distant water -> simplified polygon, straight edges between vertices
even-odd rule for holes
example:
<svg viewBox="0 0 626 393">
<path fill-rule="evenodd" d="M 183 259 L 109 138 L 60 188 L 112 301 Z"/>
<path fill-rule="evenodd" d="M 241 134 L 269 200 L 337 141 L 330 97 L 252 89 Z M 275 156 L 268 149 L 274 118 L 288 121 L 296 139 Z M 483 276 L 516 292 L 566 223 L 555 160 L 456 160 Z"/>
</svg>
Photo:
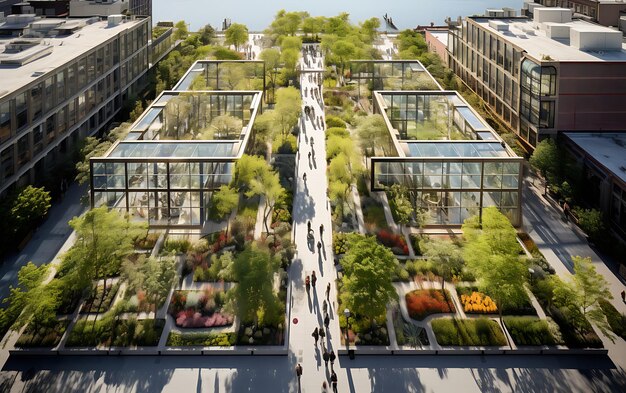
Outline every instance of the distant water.
<svg viewBox="0 0 626 393">
<path fill-rule="evenodd" d="M 354 23 L 373 17 L 378 17 L 382 20 L 382 16 L 386 13 L 392 18 L 395 25 L 400 29 L 410 28 L 431 23 L 442 24 L 447 16 L 453 17 L 481 14 L 488 8 L 510 7 L 519 11 L 523 2 L 519 0 L 312 0 L 308 1 L 298 0 L 153 0 L 153 16 L 154 24 L 158 21 L 173 21 L 184 20 L 190 24 L 190 29 L 194 31 L 207 24 L 220 29 L 224 18 L 229 18 L 234 22 L 246 24 L 250 30 L 257 31 L 265 29 L 270 23 L 278 10 L 283 9 L 290 11 L 306 11 L 313 16 L 332 16 L 347 11 Z"/>
</svg>

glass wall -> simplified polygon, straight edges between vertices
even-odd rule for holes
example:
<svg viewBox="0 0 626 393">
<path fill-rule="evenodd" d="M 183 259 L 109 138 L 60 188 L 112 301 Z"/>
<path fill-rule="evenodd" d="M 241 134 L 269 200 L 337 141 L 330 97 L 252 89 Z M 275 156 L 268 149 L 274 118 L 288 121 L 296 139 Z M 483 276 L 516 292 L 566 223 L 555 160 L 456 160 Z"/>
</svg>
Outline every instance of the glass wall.
<svg viewBox="0 0 626 393">
<path fill-rule="evenodd" d="M 173 89 L 178 91 L 189 90 L 265 90 L 265 63 L 262 61 L 197 61 L 187 73 Z"/>
<path fill-rule="evenodd" d="M 92 161 L 92 197 L 94 207 L 105 205 L 129 214 L 135 220 L 147 220 L 150 226 L 177 226 L 186 227 L 203 225 L 209 210 L 211 193 L 219 187 L 230 183 L 232 175 L 233 161 L 191 161 L 177 162 L 168 160 L 160 161 L 140 161 L 124 162 L 114 159 L 97 159 Z"/>
<path fill-rule="evenodd" d="M 430 224 L 439 225 L 460 225 L 467 218 L 480 212 L 483 207 L 495 206 L 510 219 L 513 225 L 521 225 L 521 158 L 472 160 L 442 158 L 429 160 L 413 158 L 384 159 L 372 158 L 372 190 L 381 191 L 395 184 L 402 184 L 410 190 L 417 207 L 429 211 L 431 219 Z"/>
</svg>

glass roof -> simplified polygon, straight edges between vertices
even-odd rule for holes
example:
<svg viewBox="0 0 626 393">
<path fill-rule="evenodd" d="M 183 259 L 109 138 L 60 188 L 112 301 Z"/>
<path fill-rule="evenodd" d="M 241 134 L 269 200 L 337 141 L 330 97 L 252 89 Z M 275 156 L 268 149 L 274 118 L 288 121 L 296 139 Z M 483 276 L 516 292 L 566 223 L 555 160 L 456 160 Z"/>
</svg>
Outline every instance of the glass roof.
<svg viewBox="0 0 626 393">
<path fill-rule="evenodd" d="M 500 143 L 494 142 L 482 142 L 474 141 L 472 142 L 442 142 L 438 143 L 432 142 L 406 142 L 408 149 L 407 157 L 448 157 L 471 158 L 500 157 L 510 157 L 505 148 Z"/>
<path fill-rule="evenodd" d="M 181 142 L 177 141 L 165 142 L 131 142 L 123 141 L 117 145 L 108 157 L 127 158 L 145 158 L 152 157 L 175 158 L 184 158 L 188 157 L 199 158 L 212 158 L 235 157 L 237 152 L 235 148 L 236 142 Z"/>
<path fill-rule="evenodd" d="M 471 109 L 465 106 L 457 106 L 456 109 L 475 131 L 482 130 L 490 130 L 471 110 Z M 459 105 L 456 102 L 455 105 Z"/>
</svg>

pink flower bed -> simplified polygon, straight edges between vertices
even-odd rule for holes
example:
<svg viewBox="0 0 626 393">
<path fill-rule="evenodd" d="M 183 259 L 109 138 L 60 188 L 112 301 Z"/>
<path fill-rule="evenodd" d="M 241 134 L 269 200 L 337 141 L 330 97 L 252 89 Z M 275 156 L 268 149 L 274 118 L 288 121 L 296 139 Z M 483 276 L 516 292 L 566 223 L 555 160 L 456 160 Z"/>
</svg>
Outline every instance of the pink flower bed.
<svg viewBox="0 0 626 393">
<path fill-rule="evenodd" d="M 190 309 L 188 310 L 180 311 L 176 317 L 176 326 L 184 328 L 219 327 L 231 325 L 233 322 L 233 317 L 227 314 L 223 314 L 216 312 L 208 316 L 204 316 L 199 312 Z"/>
</svg>

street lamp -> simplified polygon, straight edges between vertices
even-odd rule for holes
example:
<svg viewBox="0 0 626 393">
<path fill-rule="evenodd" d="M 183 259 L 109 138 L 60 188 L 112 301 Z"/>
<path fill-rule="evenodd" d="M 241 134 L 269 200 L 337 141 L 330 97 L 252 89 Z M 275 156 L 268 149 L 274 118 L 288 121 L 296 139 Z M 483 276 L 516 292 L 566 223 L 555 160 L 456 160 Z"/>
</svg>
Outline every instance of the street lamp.
<svg viewBox="0 0 626 393">
<path fill-rule="evenodd" d="M 535 271 L 533 268 L 528 268 L 528 270 L 530 278 L 530 284 L 532 285 L 534 282 L 533 283 Z"/>
<path fill-rule="evenodd" d="M 347 307 L 344 311 L 344 315 L 346 318 L 346 349 L 350 348 L 349 347 L 349 327 L 350 329 L 349 319 L 351 315 L 350 311 Z"/>
</svg>

